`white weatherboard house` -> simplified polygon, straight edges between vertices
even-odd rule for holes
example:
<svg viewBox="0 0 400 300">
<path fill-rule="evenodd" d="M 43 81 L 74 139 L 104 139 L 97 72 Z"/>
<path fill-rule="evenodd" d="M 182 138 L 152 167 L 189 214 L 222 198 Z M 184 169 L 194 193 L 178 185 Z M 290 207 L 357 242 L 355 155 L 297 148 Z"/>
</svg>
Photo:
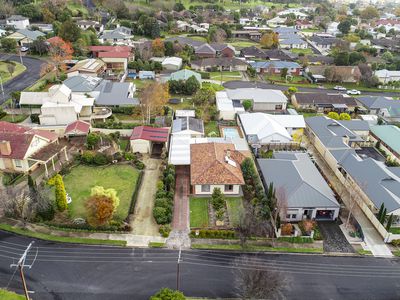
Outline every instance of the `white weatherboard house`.
<svg viewBox="0 0 400 300">
<path fill-rule="evenodd" d="M 30 26 L 30 23 L 28 18 L 20 15 L 13 15 L 6 19 L 6 25 L 9 26 L 13 27 L 16 29 L 25 29 Z"/>
<path fill-rule="evenodd" d="M 239 88 L 237 89 L 230 89 L 226 90 L 229 99 L 233 100 L 237 100 L 241 103 L 245 100 L 250 100 L 252 103 L 252 111 L 282 111 L 286 109 L 287 103 L 287 98 L 282 91 L 278 90 L 267 89 L 253 88 Z"/>
<path fill-rule="evenodd" d="M 300 221 L 304 219 L 319 220 L 334 220 L 338 217 L 340 206 L 335 197 L 333 192 L 325 180 L 314 165 L 307 153 L 279 152 L 275 152 L 273 159 L 258 159 L 257 162 L 263 179 L 263 183 L 266 188 L 272 183 L 278 193 L 286 202 L 287 210 L 284 217 L 287 221 Z"/>
</svg>

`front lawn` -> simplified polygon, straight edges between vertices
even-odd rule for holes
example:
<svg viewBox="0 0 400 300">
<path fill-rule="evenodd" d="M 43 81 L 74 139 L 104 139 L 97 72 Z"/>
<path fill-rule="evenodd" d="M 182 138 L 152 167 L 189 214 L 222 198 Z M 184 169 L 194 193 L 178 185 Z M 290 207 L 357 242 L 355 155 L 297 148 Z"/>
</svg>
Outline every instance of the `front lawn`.
<svg viewBox="0 0 400 300">
<path fill-rule="evenodd" d="M 215 132 L 216 136 L 220 136 L 220 134 L 217 121 L 210 121 L 206 123 L 205 122 L 204 128 L 206 137 L 207 135 L 208 137 L 211 132 Z"/>
<path fill-rule="evenodd" d="M 129 165 L 115 165 L 103 167 L 96 167 L 80 165 L 71 170 L 71 172 L 64 177 L 65 189 L 72 199 L 72 203 L 68 207 L 69 214 L 72 219 L 79 218 L 86 218 L 85 200 L 90 196 L 91 188 L 95 186 L 102 186 L 105 188 L 111 188 L 115 189 L 120 200 L 120 203 L 114 215 L 114 219 L 121 221 L 127 217 L 133 192 L 136 186 L 139 173 L 138 170 Z"/>
<path fill-rule="evenodd" d="M 231 226 L 235 226 L 239 223 L 240 213 L 243 209 L 243 205 L 242 198 L 240 197 L 233 197 L 229 198 L 226 198 L 226 202 L 230 223 Z"/>
<path fill-rule="evenodd" d="M 391 227 L 389 230 L 390 233 L 396 234 L 400 234 L 400 227 Z"/>
<path fill-rule="evenodd" d="M 195 228 L 208 227 L 209 223 L 208 206 L 208 204 L 209 198 L 190 198 L 190 227 Z"/>
<path fill-rule="evenodd" d="M 235 50 L 239 50 L 246 47 L 255 46 L 259 46 L 260 44 L 256 42 L 249 40 L 231 39 L 233 40 L 228 41 L 228 44 L 232 45 L 233 47 L 238 48 Z"/>
<path fill-rule="evenodd" d="M 265 75 L 265 80 L 269 81 L 270 80 L 280 83 L 281 81 L 285 83 L 300 83 L 304 82 L 308 82 L 306 78 L 301 76 L 295 75 L 294 75 L 291 77 L 289 77 L 287 82 L 286 81 L 286 79 L 281 77 L 280 75 L 267 75 L 266 77 Z"/>
<path fill-rule="evenodd" d="M 224 71 L 220 72 L 210 72 L 210 79 L 212 80 L 221 81 L 221 74 L 222 76 L 222 80 L 223 82 L 226 81 L 241 80 L 242 77 L 240 72 L 236 71 L 228 72 L 230 71 Z"/>
</svg>

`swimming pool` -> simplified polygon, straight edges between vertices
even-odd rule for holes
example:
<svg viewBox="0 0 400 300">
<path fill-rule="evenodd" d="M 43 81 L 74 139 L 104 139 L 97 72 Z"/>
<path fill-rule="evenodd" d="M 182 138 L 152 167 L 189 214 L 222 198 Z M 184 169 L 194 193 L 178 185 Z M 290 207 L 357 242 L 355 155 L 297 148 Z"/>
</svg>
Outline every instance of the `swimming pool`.
<svg viewBox="0 0 400 300">
<path fill-rule="evenodd" d="M 222 128 L 223 134 L 223 136 L 229 138 L 239 138 L 240 136 L 237 128 L 233 127 L 224 127 Z"/>
</svg>

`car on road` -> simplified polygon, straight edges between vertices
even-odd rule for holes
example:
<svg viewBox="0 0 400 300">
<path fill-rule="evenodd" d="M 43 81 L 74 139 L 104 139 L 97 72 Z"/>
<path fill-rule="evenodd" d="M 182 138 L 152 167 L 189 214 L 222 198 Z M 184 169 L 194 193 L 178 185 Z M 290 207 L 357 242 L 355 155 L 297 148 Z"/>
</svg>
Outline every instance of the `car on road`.
<svg viewBox="0 0 400 300">
<path fill-rule="evenodd" d="M 359 95 L 362 93 L 358 90 L 352 89 L 354 90 L 349 90 L 348 89 L 347 94 L 352 95 Z"/>
<path fill-rule="evenodd" d="M 345 87 L 341 86 L 336 86 L 332 89 L 342 91 L 346 91 L 347 89 Z"/>
<path fill-rule="evenodd" d="M 22 52 L 26 52 L 30 49 L 28 47 L 24 47 L 24 46 L 20 48 L 20 51 Z"/>
</svg>

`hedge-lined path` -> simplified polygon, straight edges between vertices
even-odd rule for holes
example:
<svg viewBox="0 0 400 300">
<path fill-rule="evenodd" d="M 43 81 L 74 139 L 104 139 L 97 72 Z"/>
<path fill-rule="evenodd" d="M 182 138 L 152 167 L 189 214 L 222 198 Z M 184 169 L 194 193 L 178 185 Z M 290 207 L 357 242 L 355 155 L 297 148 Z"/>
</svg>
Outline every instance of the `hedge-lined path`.
<svg viewBox="0 0 400 300">
<path fill-rule="evenodd" d="M 159 236 L 158 226 L 155 221 L 153 217 L 154 198 L 157 188 L 157 183 L 160 173 L 159 169 L 162 160 L 158 159 L 147 158 L 143 161 L 146 166 L 144 172 L 135 207 L 134 213 L 131 217 L 132 235 Z"/>
</svg>

